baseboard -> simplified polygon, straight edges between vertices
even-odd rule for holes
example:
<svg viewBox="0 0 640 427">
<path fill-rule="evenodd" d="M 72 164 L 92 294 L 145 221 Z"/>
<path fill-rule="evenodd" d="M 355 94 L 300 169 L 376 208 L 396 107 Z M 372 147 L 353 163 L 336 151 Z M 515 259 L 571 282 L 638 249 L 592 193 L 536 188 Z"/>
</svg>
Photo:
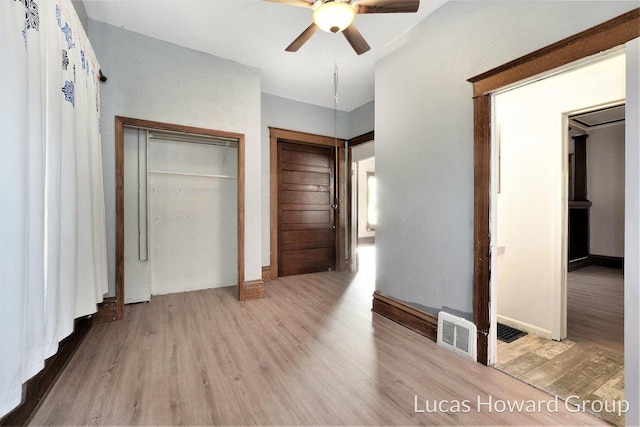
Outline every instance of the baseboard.
<svg viewBox="0 0 640 427">
<path fill-rule="evenodd" d="M 262 278 L 263 282 L 266 282 L 271 280 L 271 266 L 263 266 L 262 269 Z"/>
<path fill-rule="evenodd" d="M 363 245 L 375 245 L 375 236 L 369 236 L 365 237 L 359 237 L 357 241 L 358 246 Z"/>
<path fill-rule="evenodd" d="M 264 298 L 265 295 L 264 290 L 264 281 L 261 279 L 258 280 L 248 281 L 244 283 L 244 301 Z"/>
<path fill-rule="evenodd" d="M 383 295 L 377 291 L 373 293 L 373 304 L 372 311 L 388 318 L 437 342 L 437 329 L 438 321 L 437 317 L 408 305 L 403 302 L 391 297 Z"/>
<path fill-rule="evenodd" d="M 592 265 L 592 260 L 588 257 L 587 257 L 575 260 L 569 262 L 567 271 L 570 272 L 578 270 L 586 267 Z"/>
<path fill-rule="evenodd" d="M 102 303 L 98 304 L 98 311 L 93 316 L 93 323 L 104 323 L 114 321 L 118 319 L 117 310 L 116 297 L 108 297 L 104 298 Z"/>
<path fill-rule="evenodd" d="M 76 319 L 73 333 L 59 343 L 58 352 L 45 361 L 45 367 L 24 385 L 23 402 L 17 408 L 0 420 L 0 426 L 22 426 L 27 424 L 58 378 L 91 328 L 94 318 L 88 317 L 86 318 Z"/>
<path fill-rule="evenodd" d="M 592 264 L 605 267 L 619 269 L 624 269 L 624 257 L 617 257 L 597 255 L 590 255 L 589 258 Z"/>
<path fill-rule="evenodd" d="M 542 337 L 548 339 L 552 339 L 552 335 L 551 331 L 514 319 L 501 315 L 497 315 L 497 322 L 521 330 L 528 333 Z"/>
<path fill-rule="evenodd" d="M 589 256 L 581 259 L 569 262 L 568 268 L 568 272 L 575 271 L 586 267 L 591 265 L 595 265 L 610 268 L 619 269 L 624 270 L 624 257 L 616 257 L 590 254 Z"/>
</svg>

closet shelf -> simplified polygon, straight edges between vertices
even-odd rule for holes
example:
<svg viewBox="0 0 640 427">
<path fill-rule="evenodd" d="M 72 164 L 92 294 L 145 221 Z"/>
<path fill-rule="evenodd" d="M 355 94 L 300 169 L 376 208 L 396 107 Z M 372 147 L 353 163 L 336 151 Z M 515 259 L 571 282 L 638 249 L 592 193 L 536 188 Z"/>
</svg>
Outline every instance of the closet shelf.
<svg viewBox="0 0 640 427">
<path fill-rule="evenodd" d="M 226 179 L 237 179 L 237 177 L 228 175 L 210 174 L 189 173 L 179 172 L 168 171 L 156 170 L 149 170 L 149 173 L 157 174 L 174 175 L 184 176 L 201 177 L 211 178 Z"/>
</svg>

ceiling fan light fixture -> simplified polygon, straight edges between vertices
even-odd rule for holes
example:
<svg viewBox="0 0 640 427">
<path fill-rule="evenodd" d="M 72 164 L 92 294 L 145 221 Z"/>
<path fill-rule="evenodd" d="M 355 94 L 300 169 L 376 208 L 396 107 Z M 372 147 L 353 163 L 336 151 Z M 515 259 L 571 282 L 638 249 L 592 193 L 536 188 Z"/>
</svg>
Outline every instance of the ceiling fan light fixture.
<svg viewBox="0 0 640 427">
<path fill-rule="evenodd" d="M 355 18 L 356 11 L 350 4 L 337 0 L 325 2 L 316 7 L 313 13 L 313 22 L 321 29 L 327 32 L 336 33 L 344 30 L 351 25 Z"/>
</svg>

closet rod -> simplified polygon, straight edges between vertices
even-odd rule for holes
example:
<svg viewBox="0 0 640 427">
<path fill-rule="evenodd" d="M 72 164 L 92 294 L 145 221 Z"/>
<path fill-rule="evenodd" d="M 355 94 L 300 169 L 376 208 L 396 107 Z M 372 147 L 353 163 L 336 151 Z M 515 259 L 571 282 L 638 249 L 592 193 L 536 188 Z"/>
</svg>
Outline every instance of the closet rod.
<svg viewBox="0 0 640 427">
<path fill-rule="evenodd" d="M 124 126 L 131 129 L 147 130 L 150 134 L 150 137 L 156 139 L 167 139 L 171 140 L 172 135 L 177 138 L 184 136 L 187 140 L 181 142 L 190 142 L 224 146 L 229 143 L 233 148 L 237 148 L 239 142 L 238 138 L 226 137 L 201 134 L 152 128 L 140 126 Z M 180 139 L 173 141 L 180 142 Z"/>
<path fill-rule="evenodd" d="M 188 176 L 197 177 L 219 178 L 222 179 L 237 179 L 237 177 L 228 175 L 205 174 L 191 173 L 175 172 L 169 171 L 153 170 L 149 170 L 149 173 L 172 175 Z"/>
</svg>

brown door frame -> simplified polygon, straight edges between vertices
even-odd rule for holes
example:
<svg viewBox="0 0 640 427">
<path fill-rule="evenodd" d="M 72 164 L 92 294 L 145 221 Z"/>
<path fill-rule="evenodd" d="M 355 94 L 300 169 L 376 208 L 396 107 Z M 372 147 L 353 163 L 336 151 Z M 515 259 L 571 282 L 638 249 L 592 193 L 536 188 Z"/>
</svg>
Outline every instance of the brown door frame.
<svg viewBox="0 0 640 427">
<path fill-rule="evenodd" d="M 474 320 L 478 332 L 477 350 L 478 362 L 486 365 L 488 361 L 488 340 L 490 324 L 489 298 L 490 286 L 490 236 L 489 211 L 490 207 L 491 145 L 491 94 L 499 89 L 568 64 L 577 60 L 617 47 L 640 36 L 640 7 L 631 11 L 584 31 L 467 80 L 473 84 L 474 116 L 474 273 L 473 278 L 474 300 Z"/>
<path fill-rule="evenodd" d="M 151 121 L 139 119 L 116 116 L 115 121 L 116 198 L 116 288 L 115 302 L 116 320 L 124 318 L 124 298 L 125 292 L 124 285 L 124 130 L 125 126 L 171 131 L 199 135 L 238 139 L 238 148 L 237 171 L 238 175 L 237 194 L 238 227 L 237 231 L 238 245 L 238 300 L 245 300 L 244 265 L 244 244 L 245 236 L 244 229 L 245 211 L 244 207 L 245 181 L 245 141 L 244 134 Z"/>
<path fill-rule="evenodd" d="M 278 266 L 278 141 L 300 143 L 311 146 L 332 147 L 338 146 L 337 177 L 338 215 L 336 221 L 336 270 L 345 271 L 347 263 L 345 257 L 345 235 L 346 225 L 344 212 L 347 205 L 346 200 L 346 180 L 344 175 L 345 159 L 345 140 L 332 137 L 306 133 L 272 127 L 269 127 L 270 133 L 270 260 L 268 280 L 275 280 L 279 277 Z"/>
</svg>

